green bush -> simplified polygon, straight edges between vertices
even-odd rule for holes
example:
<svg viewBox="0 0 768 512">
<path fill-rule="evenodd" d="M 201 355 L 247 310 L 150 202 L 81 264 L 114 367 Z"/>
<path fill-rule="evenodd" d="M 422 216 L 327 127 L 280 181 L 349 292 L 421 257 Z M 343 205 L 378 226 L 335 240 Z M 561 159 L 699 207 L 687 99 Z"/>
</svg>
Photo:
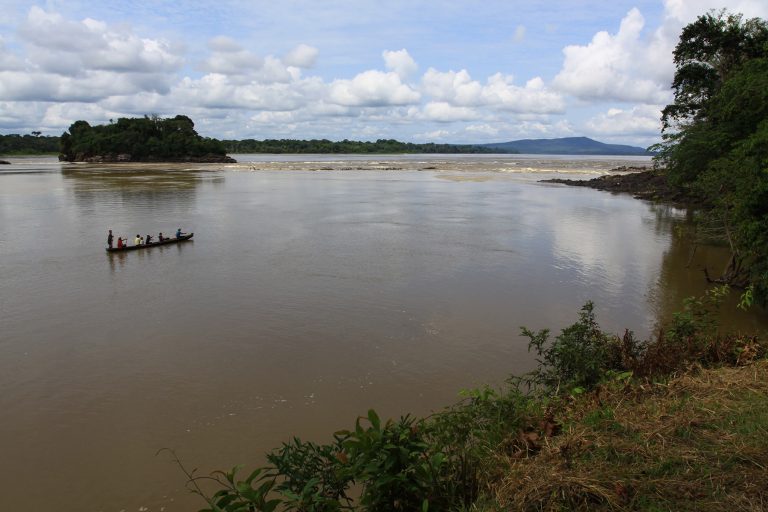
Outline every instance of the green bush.
<svg viewBox="0 0 768 512">
<path fill-rule="evenodd" d="M 525 327 L 521 328 L 522 335 L 529 338 L 529 350 L 533 349 L 537 356 L 538 367 L 530 376 L 531 382 L 549 392 L 591 390 L 602 381 L 609 370 L 621 371 L 627 369 L 622 365 L 621 346 L 617 337 L 608 335 L 601 330 L 595 318 L 593 302 L 589 301 L 582 308 L 577 322 L 561 331 L 552 343 L 549 343 L 549 330 L 545 329 L 535 333 Z"/>
</svg>

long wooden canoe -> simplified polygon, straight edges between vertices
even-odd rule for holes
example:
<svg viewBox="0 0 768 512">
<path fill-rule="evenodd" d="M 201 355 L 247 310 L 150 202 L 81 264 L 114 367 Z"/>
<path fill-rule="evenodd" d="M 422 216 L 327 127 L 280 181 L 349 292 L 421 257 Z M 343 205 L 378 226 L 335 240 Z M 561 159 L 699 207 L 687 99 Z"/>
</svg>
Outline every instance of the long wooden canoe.
<svg viewBox="0 0 768 512">
<path fill-rule="evenodd" d="M 155 247 L 169 244 L 173 244 L 190 240 L 194 235 L 194 233 L 189 233 L 178 238 L 174 237 L 166 238 L 161 242 L 160 241 L 147 244 L 139 245 L 135 245 L 125 246 L 121 248 L 114 247 L 112 248 L 106 248 L 106 252 L 122 252 Z"/>
</svg>

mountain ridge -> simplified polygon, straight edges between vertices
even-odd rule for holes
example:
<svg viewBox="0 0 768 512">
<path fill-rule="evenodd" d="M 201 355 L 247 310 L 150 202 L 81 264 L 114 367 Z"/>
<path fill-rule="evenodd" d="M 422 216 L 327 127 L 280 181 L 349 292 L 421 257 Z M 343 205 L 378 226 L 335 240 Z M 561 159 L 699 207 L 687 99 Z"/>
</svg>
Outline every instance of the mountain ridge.
<svg viewBox="0 0 768 512">
<path fill-rule="evenodd" d="M 603 143 L 587 137 L 565 137 L 563 138 L 541 139 L 524 139 L 506 142 L 479 144 L 477 146 L 500 150 L 506 152 L 515 152 L 525 154 L 554 154 L 587 155 L 627 155 L 650 156 L 654 154 L 641 147 L 628 145 Z"/>
</svg>

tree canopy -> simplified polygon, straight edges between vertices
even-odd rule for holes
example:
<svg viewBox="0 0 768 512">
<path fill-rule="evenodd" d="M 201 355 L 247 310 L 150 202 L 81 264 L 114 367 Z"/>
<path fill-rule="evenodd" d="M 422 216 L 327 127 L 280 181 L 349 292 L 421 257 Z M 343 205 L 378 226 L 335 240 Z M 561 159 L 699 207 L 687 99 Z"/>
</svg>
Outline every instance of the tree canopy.
<svg viewBox="0 0 768 512">
<path fill-rule="evenodd" d="M 226 161 L 226 150 L 222 143 L 215 139 L 201 137 L 194 129 L 194 123 L 188 116 L 178 115 L 173 118 L 160 118 L 156 116 L 139 118 L 119 118 L 116 123 L 92 126 L 88 122 L 81 120 L 74 122 L 61 137 L 61 152 L 59 159 L 67 161 L 163 161 L 196 160 Z"/>
<path fill-rule="evenodd" d="M 662 111 L 663 130 L 658 161 L 666 167 L 669 180 L 679 186 L 695 190 L 704 200 L 708 208 L 704 221 L 717 229 L 730 246 L 732 255 L 729 267 L 718 280 L 747 287 L 764 302 L 768 297 L 768 22 L 758 18 L 746 20 L 740 15 L 722 11 L 707 13 L 684 28 L 674 53 L 676 69 L 673 85 L 675 100 Z"/>
</svg>

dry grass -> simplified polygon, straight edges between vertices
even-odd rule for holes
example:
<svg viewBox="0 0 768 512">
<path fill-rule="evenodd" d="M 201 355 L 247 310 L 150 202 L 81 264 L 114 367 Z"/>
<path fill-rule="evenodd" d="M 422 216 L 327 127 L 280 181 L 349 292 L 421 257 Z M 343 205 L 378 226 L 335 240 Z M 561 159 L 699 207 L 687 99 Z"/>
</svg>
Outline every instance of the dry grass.
<svg viewBox="0 0 768 512">
<path fill-rule="evenodd" d="M 603 387 L 598 392 L 569 401 L 554 411 L 555 420 L 567 418 L 561 433 L 547 438 L 543 422 L 539 437 L 533 436 L 536 448 L 502 456 L 505 470 L 492 489 L 497 504 L 504 510 L 549 511 L 572 510 L 724 511 L 768 511 L 768 361 L 760 360 L 745 366 L 707 370 L 695 367 L 663 384 Z"/>
</svg>

